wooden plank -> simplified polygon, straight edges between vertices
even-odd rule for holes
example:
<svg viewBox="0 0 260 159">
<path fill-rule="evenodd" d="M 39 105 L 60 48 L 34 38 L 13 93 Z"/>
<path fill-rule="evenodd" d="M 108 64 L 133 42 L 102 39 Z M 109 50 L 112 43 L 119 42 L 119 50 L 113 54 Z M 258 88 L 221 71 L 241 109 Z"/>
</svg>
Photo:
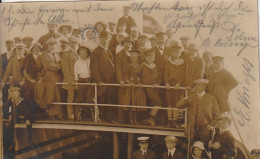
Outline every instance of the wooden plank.
<svg viewBox="0 0 260 159">
<path fill-rule="evenodd" d="M 182 137 L 184 137 L 184 132 L 182 131 L 163 130 L 152 129 L 144 128 L 137 128 L 119 127 L 106 126 L 92 125 L 82 125 L 58 124 L 47 124 L 41 123 L 43 124 L 38 123 L 34 123 L 36 124 L 33 124 L 33 128 L 37 128 L 54 129 L 63 129 L 82 130 L 98 131 L 113 132 L 118 132 L 129 133 L 142 134 L 161 135 L 172 135 Z M 16 124 L 15 127 L 20 128 L 25 128 L 25 124 Z"/>
</svg>

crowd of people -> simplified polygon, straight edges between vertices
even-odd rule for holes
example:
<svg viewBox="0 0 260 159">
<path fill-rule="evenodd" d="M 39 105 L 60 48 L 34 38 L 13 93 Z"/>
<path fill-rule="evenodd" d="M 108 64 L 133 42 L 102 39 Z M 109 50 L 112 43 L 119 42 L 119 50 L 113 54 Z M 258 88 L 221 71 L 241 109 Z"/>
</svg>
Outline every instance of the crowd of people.
<svg viewBox="0 0 260 159">
<path fill-rule="evenodd" d="M 110 22 L 106 24 L 100 20 L 91 28 L 86 30 L 83 35 L 86 39 L 82 40 L 82 30 L 75 28 L 68 24 L 60 25 L 53 23 L 47 23 L 49 32 L 37 39 L 30 37 L 17 37 L 13 39 L 6 40 L 6 45 L 7 52 L 1 55 L 2 59 L 2 77 L 4 112 L 4 117 L 11 119 L 17 118 L 23 115 L 27 126 L 31 128 L 36 112 L 51 120 L 58 120 L 62 119 L 75 120 L 86 117 L 93 116 L 93 110 L 83 107 L 75 106 L 71 103 L 91 103 L 108 104 L 143 106 L 153 107 L 153 109 L 115 107 L 99 107 L 99 115 L 101 122 L 109 122 L 139 124 L 144 121 L 153 126 L 159 125 L 165 116 L 159 115 L 159 107 L 178 108 L 187 108 L 188 121 L 184 131 L 194 145 L 193 152 L 196 159 L 197 148 L 203 149 L 223 150 L 223 156 L 214 158 L 219 159 L 226 155 L 229 159 L 235 156 L 234 139 L 226 127 L 232 122 L 226 116 L 230 110 L 228 103 L 228 96 L 231 90 L 235 88 L 238 83 L 231 73 L 224 68 L 224 57 L 216 56 L 209 51 L 205 51 L 200 57 L 199 49 L 187 35 L 177 40 L 174 36 L 172 30 L 157 33 L 149 38 L 147 34 L 141 34 L 133 18 L 129 14 L 132 8 L 126 5 L 123 10 L 124 14 L 117 22 Z M 183 111 L 167 109 L 166 127 L 179 127 L 183 122 Z M 97 83 L 97 99 L 94 98 L 94 86 L 80 85 L 76 83 Z M 53 105 L 52 102 L 68 102 L 65 114 L 61 105 Z M 214 138 L 217 128 L 219 132 L 220 140 L 215 142 Z M 120 87 L 108 86 L 106 84 L 120 84 Z M 164 85 L 165 89 L 157 88 Z M 59 82 L 63 82 L 62 86 L 58 85 Z M 185 94 L 185 89 L 190 90 Z M 16 106 L 16 111 L 12 108 Z"/>
</svg>

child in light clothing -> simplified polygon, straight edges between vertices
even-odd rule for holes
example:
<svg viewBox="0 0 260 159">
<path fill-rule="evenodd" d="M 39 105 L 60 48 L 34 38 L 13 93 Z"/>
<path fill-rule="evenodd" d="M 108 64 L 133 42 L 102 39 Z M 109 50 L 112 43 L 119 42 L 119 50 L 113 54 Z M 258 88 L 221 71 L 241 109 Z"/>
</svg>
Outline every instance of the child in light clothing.
<svg viewBox="0 0 260 159">
<path fill-rule="evenodd" d="M 77 51 L 78 54 L 80 58 L 75 62 L 74 70 L 74 74 L 76 83 L 91 83 L 92 81 L 90 69 L 90 56 L 91 52 L 90 49 L 84 46 L 81 46 Z M 88 103 L 92 102 L 93 96 L 93 86 L 79 85 L 76 86 L 77 93 L 75 101 L 78 103 Z M 84 115 L 88 115 L 84 112 L 86 112 L 86 109 L 81 108 L 79 109 L 78 110 L 76 106 L 76 111 L 78 121 L 80 117 L 84 117 Z"/>
</svg>

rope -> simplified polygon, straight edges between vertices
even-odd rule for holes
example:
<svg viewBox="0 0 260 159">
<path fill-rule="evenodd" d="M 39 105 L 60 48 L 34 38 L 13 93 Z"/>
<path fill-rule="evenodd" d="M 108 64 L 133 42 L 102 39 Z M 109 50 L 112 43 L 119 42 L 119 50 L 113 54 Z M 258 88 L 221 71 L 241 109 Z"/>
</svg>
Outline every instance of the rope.
<svg viewBox="0 0 260 159">
<path fill-rule="evenodd" d="M 76 14 L 78 26 L 78 28 L 80 28 L 80 24 L 78 15 L 76 6 L 75 1 L 73 2 Z M 83 39 L 81 38 L 80 37 L 81 41 L 81 42 L 83 46 Z"/>
</svg>

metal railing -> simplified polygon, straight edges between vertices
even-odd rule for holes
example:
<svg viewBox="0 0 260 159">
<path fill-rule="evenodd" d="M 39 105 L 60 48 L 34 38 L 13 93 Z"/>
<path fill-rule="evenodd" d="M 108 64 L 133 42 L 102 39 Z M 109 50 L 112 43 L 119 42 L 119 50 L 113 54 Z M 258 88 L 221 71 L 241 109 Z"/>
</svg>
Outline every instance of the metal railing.
<svg viewBox="0 0 260 159">
<path fill-rule="evenodd" d="M 68 105 L 77 106 L 87 106 L 94 107 L 94 121 L 97 122 L 99 121 L 99 107 L 111 107 L 126 108 L 130 108 L 149 109 L 153 109 L 168 110 L 177 111 L 175 110 L 183 111 L 185 112 L 185 116 L 184 118 L 185 122 L 184 123 L 184 127 L 186 126 L 187 120 L 187 108 L 183 109 L 175 108 L 161 107 L 163 106 L 158 107 L 158 106 L 155 107 L 151 106 L 146 106 L 130 105 L 110 104 L 100 104 L 96 101 L 98 101 L 97 88 L 103 86 L 122 87 L 122 88 L 126 87 L 145 88 L 150 88 L 169 89 L 175 89 L 184 90 L 185 92 L 185 97 L 188 93 L 188 88 L 184 87 L 172 87 L 160 86 L 148 85 L 134 86 L 127 84 L 126 83 L 123 87 L 121 84 L 101 83 L 103 84 L 91 83 L 76 83 L 70 84 L 72 83 L 65 83 L 59 82 L 55 84 L 58 85 L 73 85 L 90 86 L 94 86 L 94 103 L 76 103 L 58 102 L 54 102 L 50 104 L 56 105 L 60 105 L 64 106 Z"/>
</svg>

